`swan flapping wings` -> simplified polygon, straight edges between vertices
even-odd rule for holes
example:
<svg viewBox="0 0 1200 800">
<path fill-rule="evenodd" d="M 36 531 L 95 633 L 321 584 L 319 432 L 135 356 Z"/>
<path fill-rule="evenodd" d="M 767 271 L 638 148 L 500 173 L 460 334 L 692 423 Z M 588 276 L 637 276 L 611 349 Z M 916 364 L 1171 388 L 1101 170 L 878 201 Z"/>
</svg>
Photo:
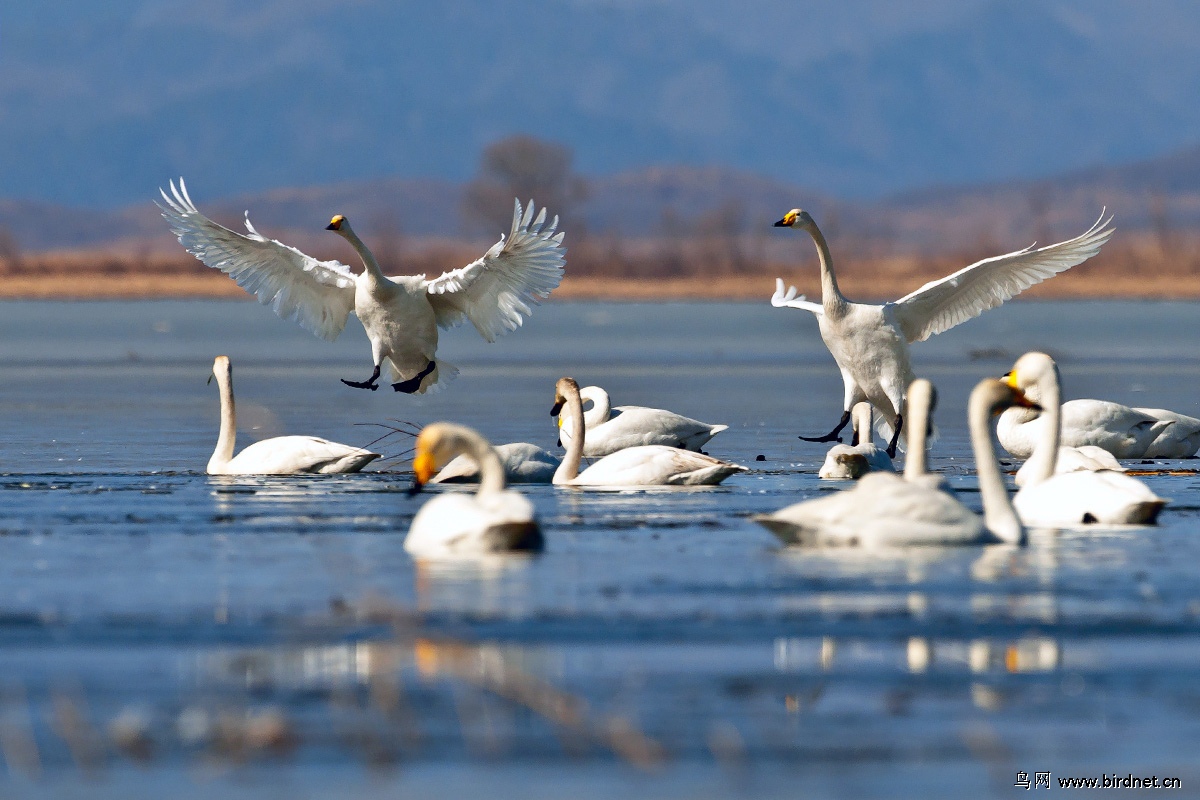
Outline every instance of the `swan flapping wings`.
<svg viewBox="0 0 1200 800">
<path fill-rule="evenodd" d="M 917 342 L 949 329 L 998 305 L 1028 288 L 1072 267 L 1095 255 L 1114 233 L 1111 216 L 1105 219 L 1103 211 L 1096 223 L 1086 232 L 1075 238 L 1034 250 L 1033 246 L 1019 251 L 982 260 L 940 280 L 930 282 L 890 305 L 902 331 L 909 342 Z"/>
<path fill-rule="evenodd" d="M 199 212 L 189 196 L 182 177 L 177 187 L 172 180 L 170 195 L 160 190 L 166 205 L 156 204 L 185 249 L 206 265 L 227 273 L 246 291 L 255 295 L 262 304 L 270 306 L 280 318 L 294 320 L 302 327 L 321 338 L 332 341 L 341 333 L 354 306 L 356 276 L 347 266 L 337 261 L 320 261 L 278 241 L 268 239 L 257 232 L 246 217 L 247 235 L 240 234 L 214 222 Z"/>
<path fill-rule="evenodd" d="M 450 271 L 426 283 L 429 301 L 433 305 L 439 327 L 451 327 L 469 319 L 483 338 L 492 343 L 496 337 L 522 326 L 523 316 L 531 313 L 530 304 L 537 304 L 560 284 L 565 264 L 562 232 L 555 233 L 558 223 L 557 215 L 547 227 L 545 207 L 535 218 L 532 199 L 523 211 L 520 202 L 516 200 L 511 232 L 494 245 L 483 257 L 460 269 Z"/>
</svg>

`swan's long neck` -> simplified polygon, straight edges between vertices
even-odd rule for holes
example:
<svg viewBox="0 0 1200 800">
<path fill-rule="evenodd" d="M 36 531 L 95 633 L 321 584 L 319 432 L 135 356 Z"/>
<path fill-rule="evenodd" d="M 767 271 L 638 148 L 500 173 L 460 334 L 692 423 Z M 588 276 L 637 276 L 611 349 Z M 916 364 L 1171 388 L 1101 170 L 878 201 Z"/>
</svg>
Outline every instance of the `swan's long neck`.
<svg viewBox="0 0 1200 800">
<path fill-rule="evenodd" d="M 211 472 L 231 462 L 234 453 L 236 434 L 236 413 L 233 395 L 231 374 L 225 370 L 219 370 L 215 373 L 220 399 L 220 430 L 216 446 L 208 464 L 208 471 Z"/>
<path fill-rule="evenodd" d="M 852 421 L 855 437 L 854 445 L 861 445 L 870 444 L 872 440 L 872 433 L 873 411 L 871 405 L 866 402 L 860 402 L 852 408 Z"/>
<path fill-rule="evenodd" d="M 376 282 L 382 282 L 386 279 L 377 261 L 365 244 L 347 224 L 343 222 L 343 227 L 340 232 L 356 251 L 363 262 L 366 275 Z"/>
<path fill-rule="evenodd" d="M 904 476 L 906 480 L 913 480 L 927 474 L 926 441 L 931 401 L 929 390 L 920 387 L 919 383 L 914 382 L 909 391 L 906 400 L 908 416 L 905 422 L 908 443 L 907 448 Z"/>
<path fill-rule="evenodd" d="M 584 443 L 586 431 L 583 420 L 582 399 L 577 391 L 567 392 L 564 405 L 559 413 L 564 415 L 564 421 L 569 421 L 573 427 L 573 435 L 569 438 L 564 458 L 556 470 L 552 480 L 554 484 L 561 484 L 568 483 L 578 476 L 584 448 Z"/>
<path fill-rule="evenodd" d="M 469 431 L 460 437 L 457 448 L 459 452 L 465 454 L 478 464 L 480 478 L 479 487 L 476 494 L 481 495 L 503 491 L 505 487 L 505 473 L 503 465 L 496 452 L 487 441 L 473 431 Z"/>
<path fill-rule="evenodd" d="M 986 393 L 978 390 L 972 394 L 969 407 L 969 426 L 986 526 L 991 532 L 1006 542 L 1019 543 L 1023 535 L 1022 525 L 1013 507 L 1003 480 L 993 441 L 990 420 L 993 408 Z"/>
<path fill-rule="evenodd" d="M 599 387 L 591 386 L 581 389 L 580 394 L 581 400 L 585 402 L 591 400 L 592 408 L 584 412 L 584 422 L 587 427 L 595 427 L 607 421 L 611 413 L 611 402 L 608 393 Z"/>
<path fill-rule="evenodd" d="M 1038 434 L 1038 438 L 1029 459 L 1027 468 L 1029 476 L 1025 486 L 1032 486 L 1051 478 L 1055 471 L 1061 436 L 1060 387 L 1058 367 L 1053 363 L 1040 377 L 1037 384 L 1038 402 L 1042 407 L 1045 420 Z"/>
<path fill-rule="evenodd" d="M 815 243 L 818 253 L 820 263 L 822 290 L 822 303 L 825 314 L 833 316 L 843 312 L 848 303 L 846 298 L 841 294 L 833 268 L 832 258 L 824 235 L 814 223 L 807 228 Z"/>
</svg>

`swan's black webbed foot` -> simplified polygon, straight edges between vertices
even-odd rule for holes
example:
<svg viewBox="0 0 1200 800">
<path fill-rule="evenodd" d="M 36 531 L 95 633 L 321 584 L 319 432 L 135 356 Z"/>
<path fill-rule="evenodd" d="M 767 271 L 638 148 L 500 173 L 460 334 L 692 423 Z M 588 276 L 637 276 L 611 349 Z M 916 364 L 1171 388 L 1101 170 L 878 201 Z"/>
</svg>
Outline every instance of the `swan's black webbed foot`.
<svg viewBox="0 0 1200 800">
<path fill-rule="evenodd" d="M 425 368 L 417 375 L 410 379 L 400 382 L 392 384 L 392 388 L 397 392 L 412 394 L 419 390 L 422 380 L 436 369 L 436 363 L 431 359 Z"/>
<path fill-rule="evenodd" d="M 896 458 L 898 441 L 901 435 L 903 424 L 903 414 L 897 414 L 895 422 L 893 435 L 886 450 L 887 455 L 891 458 Z"/>
<path fill-rule="evenodd" d="M 797 436 L 801 440 L 820 443 L 825 442 L 841 442 L 840 433 L 850 421 L 852 413 L 848 410 L 844 410 L 841 419 L 835 428 L 829 433 L 820 437 L 811 437 Z"/>
<path fill-rule="evenodd" d="M 345 384 L 353 388 L 376 390 L 379 388 L 377 381 L 381 373 L 381 365 L 375 365 L 372 375 L 367 381 L 359 382 L 340 379 Z"/>
</svg>

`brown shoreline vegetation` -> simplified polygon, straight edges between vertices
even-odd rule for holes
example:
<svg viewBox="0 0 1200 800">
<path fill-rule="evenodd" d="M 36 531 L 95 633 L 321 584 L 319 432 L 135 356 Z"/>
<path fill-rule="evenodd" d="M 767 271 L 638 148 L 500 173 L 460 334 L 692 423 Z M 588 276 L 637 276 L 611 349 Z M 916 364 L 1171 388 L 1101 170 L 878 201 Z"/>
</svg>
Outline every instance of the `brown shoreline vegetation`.
<svg viewBox="0 0 1200 800">
<path fill-rule="evenodd" d="M 569 250 L 566 277 L 552 298 L 556 300 L 666 301 L 673 300 L 728 300 L 767 301 L 774 290 L 774 278 L 779 276 L 813 298 L 819 296 L 818 265 L 808 237 L 794 236 L 763 246 L 762 239 L 735 242 L 716 238 L 681 245 L 678 241 L 590 239 Z M 248 296 L 231 279 L 182 252 L 126 248 L 109 250 L 55 251 L 0 259 L 0 299 L 63 299 L 239 298 Z M 1200 299 L 1200 238 L 1178 236 L 1166 244 L 1151 234 L 1119 234 L 1097 257 L 1024 293 L 1023 297 L 1050 299 Z M 862 253 L 832 241 L 841 288 L 851 298 L 867 301 L 899 298 L 928 281 L 940 279 L 970 263 L 1003 250 L 978 246 L 971 252 L 920 256 L 880 253 L 877 245 Z M 380 247 L 381 261 L 391 274 L 435 274 L 460 267 L 479 255 L 479 244 L 438 241 L 426 245 L 406 239 L 402 247 Z"/>
</svg>

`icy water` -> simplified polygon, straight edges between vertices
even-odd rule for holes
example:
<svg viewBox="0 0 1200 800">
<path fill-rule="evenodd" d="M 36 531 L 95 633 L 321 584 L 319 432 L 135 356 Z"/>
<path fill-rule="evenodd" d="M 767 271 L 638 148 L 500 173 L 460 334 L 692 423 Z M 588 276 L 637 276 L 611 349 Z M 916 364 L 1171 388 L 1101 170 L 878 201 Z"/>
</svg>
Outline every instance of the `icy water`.
<svg viewBox="0 0 1200 800">
<path fill-rule="evenodd" d="M 322 343 L 251 302 L 0 303 L 0 753 L 0 796 L 104 798 L 489 796 L 494 798 L 727 797 L 1011 797 L 1020 779 L 1155 775 L 1181 781 L 1183 797 L 1200 788 L 1200 477 L 1187 473 L 1146 478 L 1171 503 L 1159 527 L 1038 532 L 1027 547 L 814 552 L 785 550 L 747 517 L 838 487 L 815 479 L 824 448 L 795 438 L 827 431 L 840 413 L 841 381 L 807 314 L 756 304 L 547 304 L 519 331 L 489 346 L 468 329 L 443 334 L 443 354 L 463 370 L 448 390 L 426 399 L 350 390 L 337 381 L 369 374 L 369 345 L 355 322 L 336 344 Z M 708 450 L 755 468 L 715 489 L 596 493 L 529 486 L 547 537 L 547 552 L 534 558 L 415 565 L 401 543 L 422 496 L 409 498 L 405 436 L 380 441 L 387 471 L 344 477 L 225 479 L 202 475 L 217 429 L 216 389 L 204 383 L 218 353 L 233 358 L 242 440 L 302 432 L 363 445 L 386 432 L 377 423 L 450 419 L 477 427 L 493 440 L 554 444 L 553 384 L 562 374 L 607 387 L 616 403 L 660 406 L 731 427 Z M 914 349 L 918 371 L 939 384 L 941 437 L 931 461 L 978 508 L 965 431 L 965 397 L 979 376 L 1003 374 L 1024 349 L 1045 348 L 1061 360 L 1067 397 L 1091 396 L 1200 414 L 1199 306 L 1164 302 L 1007 305 Z M 1194 468 L 1198 462 L 1161 462 L 1144 468 Z"/>
</svg>

